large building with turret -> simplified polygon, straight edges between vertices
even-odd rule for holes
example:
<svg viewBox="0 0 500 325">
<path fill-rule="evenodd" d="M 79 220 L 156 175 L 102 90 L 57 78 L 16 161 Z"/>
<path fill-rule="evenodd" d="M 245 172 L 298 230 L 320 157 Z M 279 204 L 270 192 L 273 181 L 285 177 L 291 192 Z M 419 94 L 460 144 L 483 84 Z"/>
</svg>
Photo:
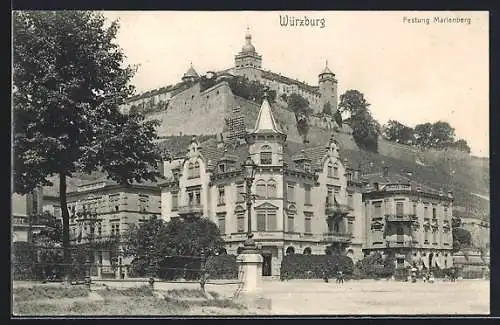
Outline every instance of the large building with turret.
<svg viewBox="0 0 500 325">
<path fill-rule="evenodd" d="M 233 67 L 216 72 L 212 71 L 206 72 L 210 77 L 214 77 L 221 81 L 234 76 L 242 76 L 251 81 L 257 81 L 275 91 L 278 98 L 284 98 L 293 93 L 300 95 L 309 101 L 310 107 L 316 113 L 321 113 L 324 107 L 328 102 L 333 115 L 337 109 L 338 98 L 337 93 L 337 80 L 335 74 L 329 69 L 327 61 L 325 66 L 318 76 L 318 85 L 310 85 L 302 81 L 297 80 L 278 73 L 263 69 L 263 57 L 257 51 L 255 47 L 252 43 L 252 37 L 248 29 L 245 36 L 245 42 L 240 52 L 235 55 L 234 63 Z M 176 96 L 180 96 L 189 89 L 196 86 L 197 82 L 201 77 L 191 64 L 179 83 L 143 93 L 133 97 L 124 106 L 124 110 L 137 109 L 146 112 L 160 110 L 167 110 L 175 101 L 173 100 Z M 198 94 L 193 94 L 186 100 L 180 102 L 186 106 L 190 100 L 194 101 Z M 207 94 L 209 99 L 211 94 Z"/>
</svg>

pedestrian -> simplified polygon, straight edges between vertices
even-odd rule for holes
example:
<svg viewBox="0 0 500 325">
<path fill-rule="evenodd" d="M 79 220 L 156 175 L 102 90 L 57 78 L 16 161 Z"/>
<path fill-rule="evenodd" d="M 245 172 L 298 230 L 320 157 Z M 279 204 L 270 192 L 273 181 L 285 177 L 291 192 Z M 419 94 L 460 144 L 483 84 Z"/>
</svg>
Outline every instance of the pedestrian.
<svg viewBox="0 0 500 325">
<path fill-rule="evenodd" d="M 339 270 L 337 273 L 337 283 L 339 283 L 343 284 L 344 282 L 343 274 L 342 271 Z"/>
<path fill-rule="evenodd" d="M 322 276 L 323 276 L 323 280 L 328 283 L 329 281 L 327 269 L 325 269 L 327 268 L 323 269 Z"/>
</svg>

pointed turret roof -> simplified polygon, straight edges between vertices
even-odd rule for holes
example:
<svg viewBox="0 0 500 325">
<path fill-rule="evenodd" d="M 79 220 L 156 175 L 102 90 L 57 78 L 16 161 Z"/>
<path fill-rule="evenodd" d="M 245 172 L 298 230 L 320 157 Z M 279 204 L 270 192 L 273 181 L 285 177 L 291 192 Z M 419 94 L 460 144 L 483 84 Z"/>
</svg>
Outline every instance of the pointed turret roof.
<svg viewBox="0 0 500 325">
<path fill-rule="evenodd" d="M 257 133 L 268 132 L 274 133 L 283 134 L 279 129 L 272 113 L 271 108 L 266 96 L 265 95 L 258 115 L 253 133 Z"/>
<path fill-rule="evenodd" d="M 328 64 L 328 60 L 326 60 L 325 68 L 324 69 L 321 73 L 322 74 L 332 74 L 333 76 L 333 72 L 329 69 Z"/>
<path fill-rule="evenodd" d="M 190 67 L 184 75 L 183 78 L 194 77 L 194 78 L 198 78 L 199 76 L 198 74 L 193 67 L 191 63 Z"/>
</svg>

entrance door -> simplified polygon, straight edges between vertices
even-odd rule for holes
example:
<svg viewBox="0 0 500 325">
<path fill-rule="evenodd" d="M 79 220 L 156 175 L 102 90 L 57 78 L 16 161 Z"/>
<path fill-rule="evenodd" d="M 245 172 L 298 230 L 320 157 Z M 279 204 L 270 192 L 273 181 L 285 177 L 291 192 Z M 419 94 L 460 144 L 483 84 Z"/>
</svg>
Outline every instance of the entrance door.
<svg viewBox="0 0 500 325">
<path fill-rule="evenodd" d="M 270 272 L 272 271 L 271 266 L 272 254 L 267 253 L 263 253 L 265 254 L 262 254 L 263 260 L 262 271 L 262 275 L 265 276 L 271 276 L 272 273 Z"/>
</svg>

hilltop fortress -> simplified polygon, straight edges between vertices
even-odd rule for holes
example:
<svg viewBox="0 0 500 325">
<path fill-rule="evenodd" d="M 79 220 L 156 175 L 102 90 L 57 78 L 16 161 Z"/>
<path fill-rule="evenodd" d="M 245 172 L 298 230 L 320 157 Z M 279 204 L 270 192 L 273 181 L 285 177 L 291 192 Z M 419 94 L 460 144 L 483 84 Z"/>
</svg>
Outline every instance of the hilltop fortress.
<svg viewBox="0 0 500 325">
<path fill-rule="evenodd" d="M 216 78 L 217 84 L 211 88 L 202 90 L 199 84 L 200 76 L 192 65 L 183 76 L 181 82 L 170 86 L 164 87 L 134 96 L 124 106 L 124 111 L 136 109 L 151 115 L 173 115 L 169 112 L 189 113 L 194 110 L 204 114 L 208 113 L 212 115 L 217 111 L 226 108 L 232 103 L 230 91 L 224 81 L 235 76 L 242 76 L 251 81 L 256 81 L 276 92 L 276 97 L 279 101 L 283 95 L 298 94 L 309 101 L 311 109 L 316 113 L 321 113 L 325 104 L 329 103 L 333 114 L 337 109 L 338 98 L 337 93 L 337 80 L 334 73 L 328 69 L 328 62 L 318 77 L 318 85 L 313 86 L 271 71 L 262 69 L 262 57 L 252 44 L 252 37 L 248 30 L 245 36 L 245 43 L 240 52 L 235 55 L 234 67 L 217 72 L 211 71 L 207 72 L 207 78 Z"/>
</svg>

